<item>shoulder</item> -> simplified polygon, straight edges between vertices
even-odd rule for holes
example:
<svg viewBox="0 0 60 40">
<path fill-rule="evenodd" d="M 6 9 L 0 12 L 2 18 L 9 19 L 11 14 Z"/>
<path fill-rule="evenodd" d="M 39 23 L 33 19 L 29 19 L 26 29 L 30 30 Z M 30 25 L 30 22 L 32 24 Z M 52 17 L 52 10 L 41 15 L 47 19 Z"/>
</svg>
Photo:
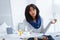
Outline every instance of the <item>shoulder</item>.
<svg viewBox="0 0 60 40">
<path fill-rule="evenodd" d="M 25 20 L 24 18 L 23 23 L 27 23 L 26 18 Z"/>
<path fill-rule="evenodd" d="M 41 20 L 41 22 L 43 22 L 43 18 L 40 16 L 39 16 Z"/>
<path fill-rule="evenodd" d="M 24 19 L 22 23 L 27 25 L 28 23 L 26 19 Z"/>
<path fill-rule="evenodd" d="M 18 26 L 27 26 L 28 24 L 28 23 L 25 18 L 21 23 L 18 24 Z"/>
<path fill-rule="evenodd" d="M 43 19 L 40 15 L 41 21 L 41 26 L 43 26 Z"/>
</svg>

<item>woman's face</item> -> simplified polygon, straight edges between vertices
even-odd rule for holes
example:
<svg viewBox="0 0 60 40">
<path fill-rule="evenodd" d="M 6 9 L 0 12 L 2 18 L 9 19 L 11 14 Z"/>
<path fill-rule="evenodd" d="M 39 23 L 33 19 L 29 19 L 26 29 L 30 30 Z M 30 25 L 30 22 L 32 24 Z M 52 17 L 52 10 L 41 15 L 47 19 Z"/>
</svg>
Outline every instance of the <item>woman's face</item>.
<svg viewBox="0 0 60 40">
<path fill-rule="evenodd" d="M 30 9 L 29 14 L 33 17 L 37 16 L 36 15 L 36 9 L 35 9 L 32 7 L 30 7 Z"/>
</svg>

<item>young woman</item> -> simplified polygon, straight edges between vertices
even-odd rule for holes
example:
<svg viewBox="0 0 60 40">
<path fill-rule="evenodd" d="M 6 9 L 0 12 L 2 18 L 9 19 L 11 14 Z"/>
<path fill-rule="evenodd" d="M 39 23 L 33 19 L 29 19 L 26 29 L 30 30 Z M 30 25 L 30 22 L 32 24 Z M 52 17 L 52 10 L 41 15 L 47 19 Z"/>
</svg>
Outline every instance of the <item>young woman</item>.
<svg viewBox="0 0 60 40">
<path fill-rule="evenodd" d="M 56 19 L 53 20 L 49 22 L 49 23 L 45 29 L 43 27 L 43 21 L 40 15 L 39 14 L 39 10 L 36 5 L 32 4 L 31 4 L 27 5 L 27 6 L 25 10 L 25 18 L 27 18 L 23 21 L 24 27 L 23 28 L 24 30 L 25 26 L 27 26 L 27 30 L 35 33 L 45 33 L 51 24 L 55 24 L 56 23 Z M 27 40 L 34 40 L 30 38 L 30 39 Z M 39 40 L 41 40 L 40 38 Z"/>
</svg>

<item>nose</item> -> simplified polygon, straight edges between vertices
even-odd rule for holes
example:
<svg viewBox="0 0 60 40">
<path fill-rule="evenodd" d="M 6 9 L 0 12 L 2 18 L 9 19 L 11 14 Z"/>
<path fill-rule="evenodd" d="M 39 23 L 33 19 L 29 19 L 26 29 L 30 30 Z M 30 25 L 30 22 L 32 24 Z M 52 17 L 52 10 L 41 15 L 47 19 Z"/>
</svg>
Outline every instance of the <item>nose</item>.
<svg viewBox="0 0 60 40">
<path fill-rule="evenodd" d="M 35 12 L 35 10 L 32 10 L 33 15 Z"/>
</svg>

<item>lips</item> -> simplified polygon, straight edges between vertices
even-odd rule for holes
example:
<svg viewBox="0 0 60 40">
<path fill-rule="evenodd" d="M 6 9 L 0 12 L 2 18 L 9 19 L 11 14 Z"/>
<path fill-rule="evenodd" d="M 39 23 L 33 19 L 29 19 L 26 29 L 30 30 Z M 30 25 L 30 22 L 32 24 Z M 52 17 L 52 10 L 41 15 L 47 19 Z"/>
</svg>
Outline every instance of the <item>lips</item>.
<svg viewBox="0 0 60 40">
<path fill-rule="evenodd" d="M 35 15 L 35 13 L 32 13 L 32 15 Z"/>
</svg>

